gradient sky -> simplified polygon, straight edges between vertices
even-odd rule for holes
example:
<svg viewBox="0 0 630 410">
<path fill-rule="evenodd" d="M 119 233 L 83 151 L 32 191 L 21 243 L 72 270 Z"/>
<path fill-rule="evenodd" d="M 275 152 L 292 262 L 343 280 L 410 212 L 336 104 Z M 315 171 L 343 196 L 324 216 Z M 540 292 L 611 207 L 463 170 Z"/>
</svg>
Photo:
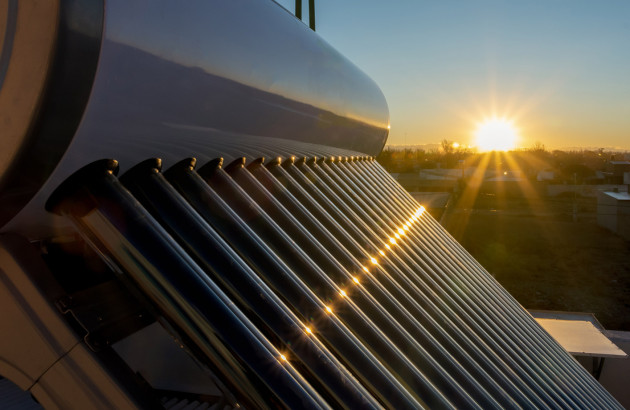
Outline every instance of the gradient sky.
<svg viewBox="0 0 630 410">
<path fill-rule="evenodd" d="M 485 118 L 495 116 L 511 119 L 519 131 L 521 147 L 530 147 L 537 141 L 549 148 L 600 147 L 630 149 L 630 1 L 564 0 L 484 0 L 438 1 L 402 0 L 395 1 L 369 0 L 316 0 L 317 31 L 326 40 L 361 68 L 379 84 L 388 101 L 391 119 L 391 131 L 388 144 L 431 144 L 446 139 L 466 144 L 474 144 L 474 129 Z M 294 1 L 278 1 L 292 10 Z"/>
</svg>

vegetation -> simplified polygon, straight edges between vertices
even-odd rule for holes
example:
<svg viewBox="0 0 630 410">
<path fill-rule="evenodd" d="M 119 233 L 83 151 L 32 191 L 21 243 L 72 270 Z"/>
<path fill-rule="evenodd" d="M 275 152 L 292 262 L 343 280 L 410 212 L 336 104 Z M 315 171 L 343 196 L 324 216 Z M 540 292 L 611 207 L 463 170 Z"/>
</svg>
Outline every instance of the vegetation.
<svg viewBox="0 0 630 410">
<path fill-rule="evenodd" d="M 589 312 L 593 312 L 606 328 L 617 330 L 630 330 L 630 244 L 621 238 L 598 226 L 596 222 L 596 198 L 578 198 L 578 218 L 576 223 L 572 219 L 573 198 L 545 198 L 534 201 L 512 199 L 499 203 L 492 196 L 482 196 L 471 210 L 456 207 L 446 214 L 442 221 L 444 226 L 525 308 L 532 309 Z"/>
<path fill-rule="evenodd" d="M 595 171 L 604 171 L 609 160 L 616 158 L 622 158 L 622 153 L 600 150 L 562 151 L 558 150 L 548 151 L 542 143 L 536 143 L 532 148 L 506 152 L 479 153 L 469 148 L 459 146 L 447 140 L 443 140 L 438 148 L 427 150 L 419 148 L 412 148 L 396 149 L 388 146 L 377 156 L 377 161 L 391 173 L 406 173 L 417 172 L 423 169 L 445 168 L 447 169 L 477 167 L 483 165 L 487 170 L 508 171 L 513 171 L 517 170 L 530 179 L 535 179 L 540 171 L 554 172 L 554 182 L 561 183 L 600 183 L 595 176 Z"/>
</svg>

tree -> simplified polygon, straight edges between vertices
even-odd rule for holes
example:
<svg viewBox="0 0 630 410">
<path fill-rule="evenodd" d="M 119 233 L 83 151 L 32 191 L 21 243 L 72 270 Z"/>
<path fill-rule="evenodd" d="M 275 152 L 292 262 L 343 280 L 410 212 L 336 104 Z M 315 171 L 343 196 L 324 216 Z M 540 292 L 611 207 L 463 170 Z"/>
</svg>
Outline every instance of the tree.
<svg viewBox="0 0 630 410">
<path fill-rule="evenodd" d="M 536 141 L 532 146 L 532 147 L 530 150 L 530 151 L 538 153 L 542 153 L 546 152 L 545 145 L 539 141 Z"/>
<path fill-rule="evenodd" d="M 441 142 L 441 147 L 445 155 L 446 154 L 450 154 L 454 152 L 454 145 L 452 141 L 448 141 L 447 139 L 443 139 Z"/>
</svg>

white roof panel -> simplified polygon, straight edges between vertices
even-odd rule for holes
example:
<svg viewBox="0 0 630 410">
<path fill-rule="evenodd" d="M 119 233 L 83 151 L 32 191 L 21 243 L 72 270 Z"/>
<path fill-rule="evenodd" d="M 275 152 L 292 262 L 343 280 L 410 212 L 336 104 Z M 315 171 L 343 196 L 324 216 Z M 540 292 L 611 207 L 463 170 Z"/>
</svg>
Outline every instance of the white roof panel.
<svg viewBox="0 0 630 410">
<path fill-rule="evenodd" d="M 614 198 L 621 201 L 629 201 L 630 199 L 630 194 L 627 192 L 604 192 L 604 194 Z"/>
<path fill-rule="evenodd" d="M 609 339 L 603 334 L 602 330 L 595 326 L 593 321 L 567 317 L 567 319 L 545 318 L 536 318 L 536 320 L 565 350 L 574 355 L 605 357 L 627 357 L 626 353 L 618 347 Z"/>
</svg>

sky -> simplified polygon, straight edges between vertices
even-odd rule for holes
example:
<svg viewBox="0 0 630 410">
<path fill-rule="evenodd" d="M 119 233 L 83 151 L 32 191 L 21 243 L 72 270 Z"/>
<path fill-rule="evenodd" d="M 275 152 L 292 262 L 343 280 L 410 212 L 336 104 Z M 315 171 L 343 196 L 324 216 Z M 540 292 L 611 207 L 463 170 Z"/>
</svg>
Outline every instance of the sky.
<svg viewBox="0 0 630 410">
<path fill-rule="evenodd" d="M 495 117 L 508 119 L 518 134 L 517 146 L 526 148 L 540 142 L 548 148 L 599 147 L 630 150 L 630 0 L 436 0 L 432 1 L 412 0 L 316 0 L 317 33 L 377 81 L 388 102 L 391 120 L 389 145 L 435 144 L 445 139 L 464 145 L 475 145 L 475 131 L 484 120 Z M 294 0 L 281 0 L 282 4 L 292 11 Z M 304 12 L 308 2 L 304 0 Z"/>
</svg>

